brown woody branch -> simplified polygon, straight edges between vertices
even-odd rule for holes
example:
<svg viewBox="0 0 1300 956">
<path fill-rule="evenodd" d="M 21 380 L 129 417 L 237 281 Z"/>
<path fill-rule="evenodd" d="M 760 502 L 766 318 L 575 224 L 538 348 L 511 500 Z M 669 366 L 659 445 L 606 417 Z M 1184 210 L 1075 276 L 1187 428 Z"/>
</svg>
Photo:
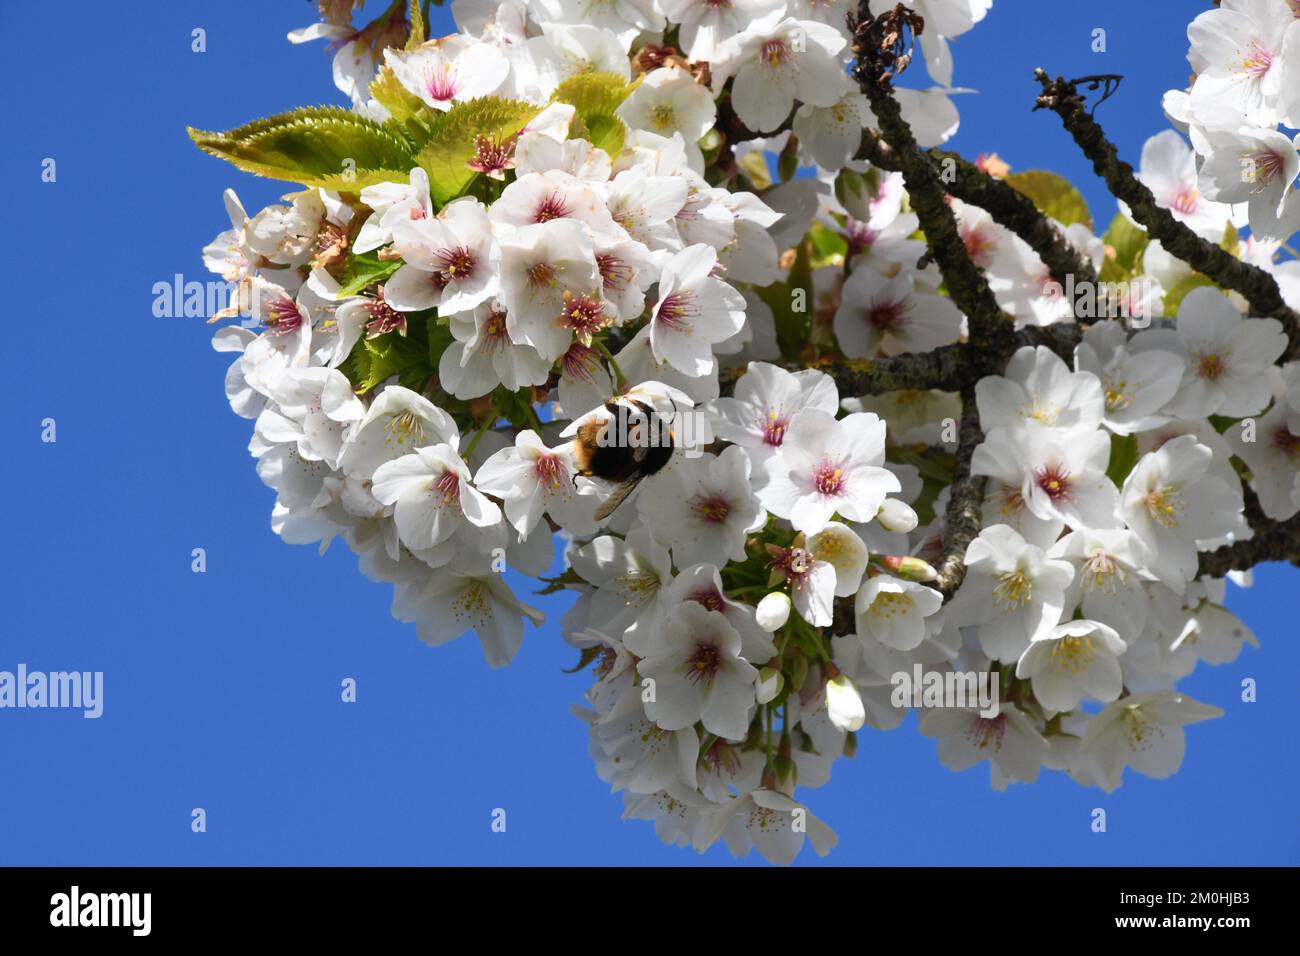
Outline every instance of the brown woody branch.
<svg viewBox="0 0 1300 956">
<path fill-rule="evenodd" d="M 943 552 L 935 585 L 949 599 L 961 584 L 966 573 L 965 556 L 968 545 L 980 534 L 986 477 L 971 474 L 971 462 L 975 448 L 983 441 L 974 387 L 968 386 L 962 390 L 962 411 L 952 485 L 945 520 Z"/>
<path fill-rule="evenodd" d="M 1073 276 L 1075 285 L 1096 282 L 1098 278 L 1092 263 L 1078 252 L 1029 198 L 1005 182 L 988 174 L 956 153 L 932 147 L 923 154 L 939 176 L 947 192 L 962 201 L 985 210 L 995 221 L 1024 240 L 1046 265 L 1053 279 L 1063 287 L 1068 287 L 1067 277 Z M 878 168 L 893 172 L 901 171 L 901 160 L 875 130 L 865 129 L 856 158 L 868 161 Z"/>
<path fill-rule="evenodd" d="M 954 214 L 945 201 L 945 188 L 936 171 L 918 149 L 913 133 L 903 117 L 888 81 L 880 79 L 871 66 L 860 60 L 857 70 L 859 85 L 868 97 L 879 124 L 881 135 L 898 159 L 907 190 L 933 260 L 939 266 L 952 301 L 968 316 L 972 345 L 990 354 L 1008 353 L 1013 328 L 998 304 L 983 273 L 972 260 L 959 232 Z"/>
<path fill-rule="evenodd" d="M 1034 109 L 1050 109 L 1060 117 L 1064 126 L 1115 196 L 1127 204 L 1134 218 L 1170 253 L 1222 286 L 1240 293 L 1250 305 L 1252 315 L 1274 318 L 1281 322 L 1290 341 L 1288 357 L 1300 356 L 1300 318 L 1285 302 L 1273 276 L 1261 269 L 1238 259 L 1217 245 L 1202 238 L 1157 203 L 1149 188 L 1138 180 L 1131 166 L 1119 158 L 1117 150 L 1087 110 L 1074 82 L 1062 78 L 1050 79 L 1043 69 L 1036 69 L 1035 76 L 1043 89 Z"/>
<path fill-rule="evenodd" d="M 1300 513 L 1283 521 L 1270 521 L 1257 529 L 1253 538 L 1222 547 L 1214 551 L 1201 553 L 1199 557 L 1198 576 L 1221 577 L 1233 570 L 1245 571 L 1265 561 L 1300 561 Z"/>
</svg>

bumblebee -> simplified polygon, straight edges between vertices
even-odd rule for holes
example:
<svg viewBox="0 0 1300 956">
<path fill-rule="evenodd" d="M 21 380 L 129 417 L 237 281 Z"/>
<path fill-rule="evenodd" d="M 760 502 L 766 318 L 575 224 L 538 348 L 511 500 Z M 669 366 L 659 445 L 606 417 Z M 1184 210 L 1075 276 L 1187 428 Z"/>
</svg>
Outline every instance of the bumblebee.
<svg viewBox="0 0 1300 956">
<path fill-rule="evenodd" d="M 573 452 L 578 476 L 597 478 L 616 484 L 616 488 L 594 513 L 597 521 L 603 520 L 615 511 L 644 478 L 662 470 L 671 459 L 675 446 L 670 424 L 643 400 L 608 401 L 604 407 L 611 414 L 609 419 L 588 421 L 578 428 Z"/>
</svg>

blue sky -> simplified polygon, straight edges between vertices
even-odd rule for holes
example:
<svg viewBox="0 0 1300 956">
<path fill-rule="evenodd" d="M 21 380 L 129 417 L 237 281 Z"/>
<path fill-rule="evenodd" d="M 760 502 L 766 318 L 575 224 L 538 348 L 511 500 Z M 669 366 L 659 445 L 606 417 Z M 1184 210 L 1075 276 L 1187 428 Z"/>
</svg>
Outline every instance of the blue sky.
<svg viewBox="0 0 1300 956">
<path fill-rule="evenodd" d="M 254 210 L 289 188 L 243 175 L 191 147 L 184 125 L 218 129 L 298 105 L 338 101 L 322 46 L 290 47 L 284 34 L 311 21 L 312 5 L 296 0 L 178 0 L 130 6 L 5 1 L 0 20 L 13 92 L 1 169 L 9 189 L 7 398 L 3 405 L 9 533 L 0 668 L 105 671 L 105 716 L 91 721 L 69 711 L 0 710 L 0 864 L 731 864 L 721 846 L 702 856 L 660 845 L 648 823 L 620 823 L 621 803 L 593 773 L 583 725 L 570 714 L 588 679 L 561 673 L 575 658 L 557 634 L 567 598 L 538 598 L 552 622 L 529 633 L 512 667 L 489 671 L 472 636 L 434 650 L 389 616 L 390 589 L 365 582 L 342 545 L 325 556 L 282 544 L 268 528 L 273 494 L 260 483 L 245 450 L 251 426 L 228 411 L 221 385 L 227 358 L 211 351 L 201 319 L 153 317 L 153 284 L 178 274 L 205 280 L 198 252 L 225 224 L 220 191 L 231 184 Z M 1229 666 L 1201 669 L 1181 687 L 1227 716 L 1192 728 L 1182 773 L 1163 783 L 1132 775 L 1109 797 L 1054 775 L 1001 794 L 990 791 L 986 768 L 955 775 L 940 766 L 913 718 L 893 733 L 863 732 L 856 759 L 838 763 L 830 785 L 803 797 L 841 836 L 831 864 L 1276 864 L 1300 862 L 1292 680 L 1300 665 L 1292 617 L 1297 569 L 1272 565 L 1229 601 L 1264 644 Z M 1053 168 L 1078 182 L 1102 228 L 1115 208 L 1050 113 L 1031 113 L 1034 65 L 1067 75 L 1125 72 L 1122 91 L 1097 113 L 1126 157 L 1135 162 L 1144 139 L 1164 127 L 1158 96 L 1187 78 L 1185 23 L 1206 5 L 1198 2 L 1047 4 L 1039 0 L 999 0 L 985 23 L 955 43 L 956 82 L 982 91 L 960 99 L 964 126 L 954 145 L 968 155 L 995 150 L 1016 168 Z M 1239 702 L 1242 678 L 1259 680 L 1259 702 Z M 1091 808 L 1107 809 L 1109 832 L 1090 832 Z M 358 703 L 339 701 L 344 677 L 358 681 Z M 40 442 L 42 419 L 57 420 L 58 443 Z M 208 832 L 190 832 L 192 808 L 207 810 Z M 190 52 L 192 28 L 207 30 L 207 53 Z M 191 573 L 191 549 L 206 549 L 207 573 Z M 1107 29 L 1107 54 L 1089 52 L 1096 27 Z M 57 160 L 57 182 L 41 182 L 41 161 Z M 490 831 L 494 808 L 507 810 L 506 833 Z"/>
</svg>

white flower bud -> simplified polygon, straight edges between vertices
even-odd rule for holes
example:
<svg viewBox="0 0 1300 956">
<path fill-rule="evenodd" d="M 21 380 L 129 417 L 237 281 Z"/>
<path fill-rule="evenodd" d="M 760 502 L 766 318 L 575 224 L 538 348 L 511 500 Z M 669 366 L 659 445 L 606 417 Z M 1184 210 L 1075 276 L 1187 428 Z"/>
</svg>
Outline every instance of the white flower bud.
<svg viewBox="0 0 1300 956">
<path fill-rule="evenodd" d="M 826 702 L 830 721 L 837 728 L 846 732 L 855 732 L 865 724 L 865 709 L 859 694 L 852 682 L 846 676 L 840 675 L 826 683 Z"/>
<path fill-rule="evenodd" d="M 765 667 L 760 669 L 758 679 L 756 691 L 756 700 L 758 704 L 765 704 L 771 701 L 780 693 L 784 683 L 782 672 L 778 668 Z"/>
<path fill-rule="evenodd" d="M 759 603 L 756 608 L 756 620 L 759 627 L 767 632 L 775 632 L 785 625 L 790 615 L 791 609 L 791 600 L 786 593 L 778 591 L 767 594 Z"/>
<path fill-rule="evenodd" d="M 886 499 L 882 505 L 876 517 L 879 523 L 888 531 L 899 533 L 910 533 L 918 526 L 919 520 L 915 511 L 904 502 L 898 499 Z"/>
</svg>

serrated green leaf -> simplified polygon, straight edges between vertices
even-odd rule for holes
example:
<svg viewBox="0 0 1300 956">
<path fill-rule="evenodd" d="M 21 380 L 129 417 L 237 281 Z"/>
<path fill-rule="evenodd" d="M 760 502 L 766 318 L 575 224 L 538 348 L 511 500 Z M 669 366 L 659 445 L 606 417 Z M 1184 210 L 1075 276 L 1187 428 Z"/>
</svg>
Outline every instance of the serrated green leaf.
<svg viewBox="0 0 1300 956">
<path fill-rule="evenodd" d="M 248 123 L 226 132 L 208 132 L 187 128 L 187 132 L 199 148 L 255 175 L 344 191 L 356 191 L 365 186 L 384 181 L 405 182 L 413 160 L 410 145 L 402 136 L 374 121 L 338 107 L 307 107 Z"/>
<path fill-rule="evenodd" d="M 378 71 L 369 88 L 370 96 L 386 109 L 395 121 L 402 124 L 408 136 L 421 145 L 428 134 L 427 123 L 433 112 L 421 99 L 402 85 L 390 67 L 385 64 Z"/>
<path fill-rule="evenodd" d="M 362 393 L 372 390 L 391 376 L 398 375 L 409 381 L 422 382 L 432 376 L 433 371 L 428 362 L 425 343 L 412 337 L 405 337 L 394 332 L 372 339 L 363 340 L 346 362 L 339 367 L 352 383 L 355 391 Z"/>
<path fill-rule="evenodd" d="M 1082 224 L 1092 231 L 1093 227 L 1092 217 L 1086 202 L 1080 192 L 1066 179 L 1054 173 L 1042 170 L 1030 170 L 1008 175 L 1004 181 L 1029 198 L 1040 211 L 1065 225 Z"/>
<path fill-rule="evenodd" d="M 1171 289 L 1166 292 L 1163 305 L 1163 315 L 1172 318 L 1176 316 L 1182 301 L 1194 289 L 1214 285 L 1213 281 L 1200 273 L 1192 273 L 1179 280 Z"/>
<path fill-rule="evenodd" d="M 496 97 L 484 97 L 457 104 L 433 120 L 428 140 L 418 153 L 416 161 L 429 175 L 431 195 L 436 202 L 443 203 L 463 194 L 479 174 L 467 165 L 476 155 L 476 138 L 481 135 L 499 141 L 515 136 L 541 111 L 541 107 L 526 102 Z"/>
<path fill-rule="evenodd" d="M 627 133 L 626 126 L 615 112 L 636 86 L 636 82 L 628 83 L 614 73 L 595 71 L 572 76 L 560 83 L 551 97 L 552 102 L 560 102 L 573 105 L 586 133 L 584 137 L 595 146 L 604 150 L 613 158 L 622 151 Z"/>
<path fill-rule="evenodd" d="M 337 295 L 341 297 L 356 295 L 371 286 L 386 279 L 396 271 L 402 264 L 401 260 L 394 259 L 384 260 L 379 259 L 377 250 L 357 255 L 350 255 L 345 263 L 343 273 L 339 280 L 340 288 Z"/>
<path fill-rule="evenodd" d="M 1150 240 L 1148 233 L 1138 227 L 1120 212 L 1115 216 L 1103 237 L 1103 242 L 1106 248 L 1105 259 L 1099 277 L 1103 282 L 1122 282 L 1131 278 L 1141 270 L 1141 260 Z"/>
</svg>

